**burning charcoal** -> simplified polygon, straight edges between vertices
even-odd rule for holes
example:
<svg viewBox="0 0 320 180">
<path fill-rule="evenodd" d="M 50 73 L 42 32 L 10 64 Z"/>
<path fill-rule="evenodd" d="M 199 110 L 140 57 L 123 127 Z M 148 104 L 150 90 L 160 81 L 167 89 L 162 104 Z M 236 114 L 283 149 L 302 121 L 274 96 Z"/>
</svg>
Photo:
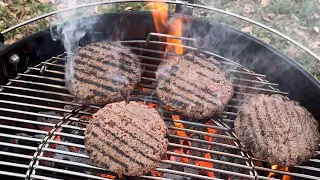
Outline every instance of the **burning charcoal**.
<svg viewBox="0 0 320 180">
<path fill-rule="evenodd" d="M 91 164 L 89 159 L 85 158 L 77 157 L 69 155 L 61 154 L 56 153 L 53 157 L 53 158 L 57 159 L 66 160 L 68 161 L 81 163 L 90 165 Z M 67 152 L 71 152 L 68 146 L 62 145 L 58 145 L 57 148 L 57 150 L 59 150 Z M 84 149 L 78 149 L 78 152 L 77 153 L 83 154 L 87 154 Z M 55 166 L 55 164 L 53 161 L 53 166 Z"/>
<path fill-rule="evenodd" d="M 198 170 L 196 169 L 185 167 L 184 168 L 184 172 L 197 175 L 199 174 Z M 193 162 L 193 164 L 194 164 L 194 163 Z"/>
<path fill-rule="evenodd" d="M 84 131 L 74 129 L 64 128 L 62 132 L 75 135 L 84 136 Z M 63 137 L 62 140 L 65 141 L 79 144 L 83 144 L 84 143 L 83 140 L 70 137 Z M 82 127 L 82 125 L 77 122 L 74 122 L 70 124 L 73 126 L 80 127 Z"/>
<path fill-rule="evenodd" d="M 15 143 L 18 144 L 31 146 L 35 147 L 39 145 L 39 142 L 29 141 L 25 140 L 15 139 Z M 46 135 L 41 134 L 37 134 L 33 136 L 29 135 L 25 133 L 18 133 L 17 136 L 29 137 L 33 138 L 31 137 L 38 139 L 43 139 Z"/>
<path fill-rule="evenodd" d="M 190 180 L 193 178 L 189 177 L 183 176 L 173 174 L 165 173 L 163 174 L 163 178 L 165 178 L 175 180 Z"/>
<path fill-rule="evenodd" d="M 234 163 L 237 164 L 243 164 L 244 166 L 245 162 L 244 161 L 239 159 L 225 156 L 217 155 L 213 154 L 211 158 L 217 160 Z M 244 171 L 248 171 L 240 168 L 236 168 L 236 167 L 219 164 L 214 164 L 214 168 L 220 169 L 223 170 L 235 172 L 244 173 L 248 174 L 249 173 Z M 227 148 L 220 146 L 213 146 L 212 145 L 211 150 L 228 153 L 231 154 L 235 154 L 240 155 L 238 151 L 233 149 Z M 217 173 L 215 173 L 215 175 L 218 179 L 219 178 L 225 179 L 224 178 L 228 179 L 229 176 L 225 174 Z M 228 144 L 228 141 L 224 139 L 218 138 L 217 138 L 216 142 L 226 144 Z M 236 178 L 231 178 L 234 179 L 238 179 Z"/>
<path fill-rule="evenodd" d="M 70 110 L 74 110 L 75 108 L 75 106 L 71 105 L 66 105 L 65 104 L 64 109 Z"/>
<path fill-rule="evenodd" d="M 56 124 L 61 121 L 57 119 L 55 119 L 44 117 L 37 117 L 37 121 L 49 123 L 54 124 Z M 47 112 L 38 112 L 41 114 L 56 116 L 60 116 L 60 115 L 53 111 L 49 111 Z M 39 125 L 39 129 L 47 131 L 50 131 L 52 128 L 53 127 L 43 126 Z"/>
<path fill-rule="evenodd" d="M 170 164 L 162 163 L 158 163 L 157 167 L 165 169 L 169 169 L 173 166 Z"/>
<path fill-rule="evenodd" d="M 66 105 L 65 104 L 64 109 L 74 111 L 72 110 L 77 110 L 75 109 L 79 108 L 79 106 L 71 105 Z M 70 113 L 71 112 L 67 112 L 62 115 L 66 116 L 70 114 Z M 73 101 L 71 102 L 76 102 L 74 101 Z"/>
<path fill-rule="evenodd" d="M 194 178 L 190 177 L 178 175 L 168 173 L 164 173 L 163 176 L 163 178 L 166 178 L 176 180 L 190 180 Z M 190 168 L 186 167 L 183 167 L 183 172 L 197 175 L 199 174 L 197 169 Z M 174 169 L 176 168 L 172 168 L 170 169 Z"/>
<path fill-rule="evenodd" d="M 7 138 L 0 141 L 5 142 L 9 142 L 13 144 L 16 144 L 30 146 L 35 147 L 39 146 L 39 144 L 41 143 L 32 141 L 17 139 L 9 139 Z M 19 153 L 24 154 L 33 154 L 34 152 L 35 151 L 27 150 L 26 150 L 19 148 L 6 147 L 2 149 L 1 150 L 9 152 Z M 41 135 L 37 134 L 33 136 L 25 133 L 18 133 L 17 136 L 30 137 L 28 138 L 42 139 L 46 136 L 45 135 Z"/>
<path fill-rule="evenodd" d="M 206 149 L 208 148 L 208 145 L 206 144 L 200 143 L 193 141 L 191 141 L 191 146 L 194 147 Z M 195 150 L 191 150 L 189 151 L 190 155 L 201 157 L 205 156 L 204 155 L 204 153 L 200 151 Z M 192 138 L 197 139 L 201 139 L 199 137 L 200 135 L 195 134 L 190 137 Z"/>
</svg>

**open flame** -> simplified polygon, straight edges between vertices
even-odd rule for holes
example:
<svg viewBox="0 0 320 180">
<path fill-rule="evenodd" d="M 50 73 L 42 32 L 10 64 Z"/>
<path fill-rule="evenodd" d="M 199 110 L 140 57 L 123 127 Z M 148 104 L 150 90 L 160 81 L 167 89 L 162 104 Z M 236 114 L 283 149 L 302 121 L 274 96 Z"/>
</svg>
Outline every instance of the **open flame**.
<svg viewBox="0 0 320 180">
<path fill-rule="evenodd" d="M 181 37 L 182 35 L 182 19 L 178 17 L 172 18 L 169 19 L 168 11 L 169 9 L 168 4 L 164 2 L 149 2 L 148 4 L 151 8 L 155 26 L 158 33 L 162 33 Z M 183 47 L 178 45 L 182 45 L 182 41 L 178 39 L 167 38 L 164 40 L 169 43 L 166 48 L 165 52 L 174 52 L 177 54 L 183 54 Z"/>
<path fill-rule="evenodd" d="M 282 167 L 278 165 L 273 165 L 272 164 L 271 169 L 276 170 L 284 171 L 288 172 L 289 170 L 289 168 L 287 167 Z M 279 175 L 277 174 L 273 172 L 269 172 L 268 176 L 269 178 L 278 177 Z M 282 180 L 289 180 L 291 179 L 290 176 L 286 175 L 281 175 L 279 176 L 282 176 Z"/>
</svg>

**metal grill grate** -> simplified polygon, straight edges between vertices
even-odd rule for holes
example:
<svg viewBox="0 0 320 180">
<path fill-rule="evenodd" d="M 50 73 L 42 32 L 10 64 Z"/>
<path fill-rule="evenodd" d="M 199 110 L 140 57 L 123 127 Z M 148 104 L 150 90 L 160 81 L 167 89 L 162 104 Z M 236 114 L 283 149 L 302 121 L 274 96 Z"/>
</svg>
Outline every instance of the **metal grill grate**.
<svg viewBox="0 0 320 180">
<path fill-rule="evenodd" d="M 6 176 L 31 179 L 108 179 L 106 175 L 113 175 L 116 179 L 121 178 L 117 175 L 91 165 L 85 152 L 83 132 L 90 116 L 101 107 L 95 106 L 86 107 L 73 101 L 73 97 L 69 94 L 64 86 L 64 66 L 66 59 L 66 54 L 61 54 L 33 67 L 29 67 L 27 71 L 18 75 L 15 79 L 10 79 L 9 83 L 3 86 L 0 92 L 0 174 Z M 246 152 L 241 151 L 239 143 L 232 129 L 238 108 L 247 96 L 257 93 L 271 93 L 288 94 L 277 89 L 277 84 L 271 83 L 265 80 L 265 75 L 255 73 L 229 60 L 206 51 L 200 51 L 202 53 L 216 57 L 224 68 L 232 75 L 233 84 L 235 92 L 231 101 L 226 107 L 224 112 L 219 116 L 209 120 L 198 122 L 188 121 L 181 116 L 180 120 L 172 119 L 173 113 L 168 110 L 161 109 L 165 121 L 170 131 L 169 137 L 170 141 L 167 155 L 174 158 L 161 161 L 160 165 L 154 170 L 163 176 L 157 178 L 155 172 L 142 178 L 153 179 L 189 179 L 193 178 L 204 179 L 273 179 L 266 176 L 271 172 L 280 175 L 287 175 L 293 178 L 320 179 L 312 174 L 320 174 L 320 159 L 311 159 L 306 166 L 297 166 L 288 172 L 267 168 L 266 162 L 262 162 L 252 157 Z M 160 57 L 165 55 L 169 56 L 173 54 L 150 48 L 150 45 L 166 45 L 165 42 L 154 41 L 149 37 L 160 35 L 152 32 L 146 40 L 121 41 L 121 43 L 131 46 L 133 51 L 137 53 L 141 60 L 141 65 L 144 70 L 140 83 L 131 96 L 131 100 L 143 101 L 147 103 L 160 104 L 154 92 L 156 81 L 153 77 L 157 66 L 155 62 L 166 61 Z M 199 161 L 212 163 L 213 167 L 207 167 L 195 165 Z M 184 49 L 196 52 L 200 49 L 184 45 Z M 178 136 L 175 131 L 180 131 L 190 134 L 186 137 Z M 211 154 L 211 160 L 203 156 L 207 153 Z M 204 140 L 205 135 L 211 137 L 212 141 Z M 213 134 L 207 131 L 213 128 L 217 133 Z M 178 153 L 178 149 L 184 152 L 190 151 L 194 153 Z M 210 177 L 208 172 L 213 172 L 215 176 Z M 187 144 L 181 143 L 182 141 L 191 143 Z M 185 163 L 182 159 L 186 160 L 190 163 Z M 295 172 L 307 172 L 305 174 Z"/>
</svg>

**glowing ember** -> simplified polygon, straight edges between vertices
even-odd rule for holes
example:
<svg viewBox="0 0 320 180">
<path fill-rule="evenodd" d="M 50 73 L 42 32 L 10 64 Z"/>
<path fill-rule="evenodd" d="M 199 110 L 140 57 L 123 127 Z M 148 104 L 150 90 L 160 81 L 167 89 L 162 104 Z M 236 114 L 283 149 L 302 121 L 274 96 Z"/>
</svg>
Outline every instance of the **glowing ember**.
<svg viewBox="0 0 320 180">
<path fill-rule="evenodd" d="M 147 105 L 151 108 L 157 108 L 159 106 L 156 104 L 150 103 Z"/>
<path fill-rule="evenodd" d="M 100 173 L 96 173 L 96 175 L 101 177 L 111 179 L 115 179 L 116 177 L 117 176 L 111 175 Z M 125 178 L 120 174 L 118 174 L 119 178 Z"/>
<path fill-rule="evenodd" d="M 92 116 L 86 115 L 82 115 L 82 117 L 81 115 L 79 119 L 84 120 L 88 120 L 89 121 L 93 119 Z"/>
<path fill-rule="evenodd" d="M 214 168 L 213 163 L 205 161 L 197 161 L 194 163 L 198 166 L 206 167 L 210 168 Z M 216 178 L 213 172 L 209 171 L 200 171 L 200 174 L 203 174 L 211 177 Z M 207 141 L 211 142 L 213 141 L 213 137 L 211 136 L 206 136 L 203 138 Z M 207 128 L 207 131 L 212 134 L 215 134 L 216 132 L 216 130 L 212 128 Z M 208 159 L 211 159 L 211 154 L 209 153 L 205 153 L 204 157 Z M 214 123 L 211 121 L 209 121 L 205 124 L 207 125 L 211 125 Z M 208 145 L 208 149 L 210 150 L 211 149 L 211 145 Z"/>
<path fill-rule="evenodd" d="M 80 149 L 79 148 L 75 147 L 68 147 L 70 151 L 76 152 Z"/>
<path fill-rule="evenodd" d="M 152 170 L 151 171 L 152 175 L 156 177 L 162 177 L 162 173 L 161 175 L 160 172 Z"/>
<path fill-rule="evenodd" d="M 213 137 L 211 136 L 205 136 L 204 139 L 210 142 L 212 142 L 213 141 Z M 212 134 L 215 134 L 216 132 L 216 130 L 212 128 L 207 128 L 207 131 Z M 214 123 L 212 121 L 208 121 L 207 123 L 206 121 L 206 125 L 211 125 Z M 208 145 L 208 149 L 211 149 L 211 145 Z"/>
<path fill-rule="evenodd" d="M 58 144 L 51 144 L 50 146 L 52 147 L 50 148 L 57 149 Z M 57 141 L 61 141 L 61 140 L 60 136 L 56 136 L 54 140 Z"/>
<path fill-rule="evenodd" d="M 213 168 L 213 164 L 211 162 L 203 161 L 196 161 L 196 163 L 194 163 L 198 166 L 206 167 L 211 168 Z M 204 174 L 214 178 L 216 178 L 213 172 L 209 171 L 200 171 L 200 174 Z M 205 153 L 204 157 L 208 159 L 211 159 L 211 157 L 210 153 Z"/>
<path fill-rule="evenodd" d="M 181 157 L 171 156 L 170 159 L 172 161 L 181 162 L 185 163 L 189 163 L 190 160 L 187 158 Z M 177 148 L 173 150 L 175 151 L 173 152 L 180 154 L 185 154 L 183 150 L 183 148 Z"/>
<path fill-rule="evenodd" d="M 188 158 L 172 156 L 171 155 L 170 160 L 179 162 L 188 163 L 189 163 L 190 160 Z M 175 133 L 176 135 L 184 137 L 188 137 L 189 136 L 185 133 L 187 132 L 176 130 Z M 184 150 L 182 149 L 184 148 L 178 148 L 174 149 L 174 152 L 180 154 L 185 154 Z M 181 145 L 185 145 L 185 143 L 190 146 L 191 146 L 191 142 L 189 141 L 184 140 L 180 139 L 180 143 Z M 183 124 L 181 123 L 174 122 L 174 126 L 180 128 L 184 128 Z M 176 115 L 172 115 L 172 119 L 176 120 L 180 120 L 180 116 Z"/>
<path fill-rule="evenodd" d="M 271 169 L 276 170 L 284 171 L 288 172 L 289 170 L 289 168 L 287 167 L 282 167 L 277 165 L 273 165 L 272 164 Z M 273 172 L 270 172 L 268 175 L 269 178 L 276 177 L 277 177 L 277 174 Z M 282 178 L 282 180 L 290 180 L 290 176 L 286 175 L 283 175 Z"/>
<path fill-rule="evenodd" d="M 98 173 L 96 174 L 99 176 L 105 178 L 111 179 L 115 179 L 117 177 L 115 176 L 106 174 Z"/>
<path fill-rule="evenodd" d="M 165 33 L 171 35 L 178 36 L 182 36 L 182 20 L 183 19 L 179 18 L 170 19 L 170 23 L 168 26 L 169 20 L 168 10 L 168 6 L 169 5 L 164 2 L 151 2 L 147 4 L 151 7 L 151 8 L 155 26 L 158 33 Z M 166 48 L 166 52 L 172 51 L 178 54 L 183 54 L 183 48 L 180 46 L 170 45 L 169 43 Z M 166 42 L 178 45 L 182 45 L 182 41 L 178 39 L 166 38 Z"/>
</svg>

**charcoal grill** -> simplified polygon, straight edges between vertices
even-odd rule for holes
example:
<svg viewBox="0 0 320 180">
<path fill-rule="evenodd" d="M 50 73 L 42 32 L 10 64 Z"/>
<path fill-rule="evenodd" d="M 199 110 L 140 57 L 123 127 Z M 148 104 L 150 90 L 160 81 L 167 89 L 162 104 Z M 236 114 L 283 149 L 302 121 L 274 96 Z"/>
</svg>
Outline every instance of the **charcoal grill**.
<svg viewBox="0 0 320 180">
<path fill-rule="evenodd" d="M 167 155 L 153 172 L 141 177 L 124 177 L 91 165 L 84 150 L 83 133 L 91 115 L 101 107 L 95 106 L 85 106 L 73 101 L 73 96 L 68 93 L 64 85 L 64 73 L 66 58 L 70 53 L 65 52 L 61 42 L 52 40 L 48 28 L 0 50 L 0 79 L 1 83 L 0 98 L 0 176 L 4 179 L 41 179 L 45 180 L 72 179 L 153 179 L 157 180 L 172 179 L 277 179 L 285 178 L 298 179 L 320 179 L 320 155 L 303 164 L 292 168 L 287 171 L 279 169 L 271 169 L 271 165 L 252 157 L 250 152 L 241 151 L 241 145 L 233 131 L 233 125 L 238 108 L 243 102 L 246 97 L 256 93 L 281 94 L 298 101 L 312 113 L 316 118 L 320 120 L 320 112 L 316 111 L 320 108 L 320 83 L 291 59 L 281 52 L 260 41 L 237 30 L 219 23 L 186 15 L 175 13 L 170 14 L 171 17 L 180 17 L 187 28 L 183 31 L 184 37 L 180 37 L 157 33 L 154 26 L 151 12 L 122 12 L 97 15 L 99 20 L 94 29 L 96 40 L 116 41 L 128 46 L 139 56 L 141 66 L 143 70 L 141 81 L 130 96 L 130 100 L 141 101 L 151 106 L 156 106 L 162 115 L 170 131 Z M 175 55 L 164 51 L 168 43 L 161 41 L 161 37 L 182 39 L 185 52 L 190 51 L 216 57 L 222 66 L 232 77 L 234 89 L 234 96 L 223 112 L 214 118 L 198 121 L 181 116 L 175 118 L 177 114 L 163 107 L 154 92 L 156 82 L 154 75 L 160 62 L 165 61 L 164 57 Z M 184 7 L 200 7 L 204 9 L 211 9 L 202 6 L 178 1 L 165 1 L 176 4 L 177 9 Z M 81 47 L 93 41 L 92 34 L 88 33 L 80 42 Z M 1 33 L 4 34 L 16 28 L 55 13 L 51 13 L 18 25 Z M 194 163 L 199 161 L 213 164 L 211 166 L 201 166 Z M 121 1 L 111 1 L 103 3 L 96 3 L 82 7 L 112 3 Z M 176 131 L 185 132 L 188 136 L 179 136 Z M 318 59 L 315 54 L 298 44 L 302 48 Z M 204 157 L 205 153 L 210 154 L 210 158 Z M 208 172 L 215 173 L 213 178 Z M 267 176 L 273 173 L 273 178 Z M 204 137 L 211 137 L 210 141 Z M 215 133 L 209 132 L 213 129 Z"/>
</svg>

